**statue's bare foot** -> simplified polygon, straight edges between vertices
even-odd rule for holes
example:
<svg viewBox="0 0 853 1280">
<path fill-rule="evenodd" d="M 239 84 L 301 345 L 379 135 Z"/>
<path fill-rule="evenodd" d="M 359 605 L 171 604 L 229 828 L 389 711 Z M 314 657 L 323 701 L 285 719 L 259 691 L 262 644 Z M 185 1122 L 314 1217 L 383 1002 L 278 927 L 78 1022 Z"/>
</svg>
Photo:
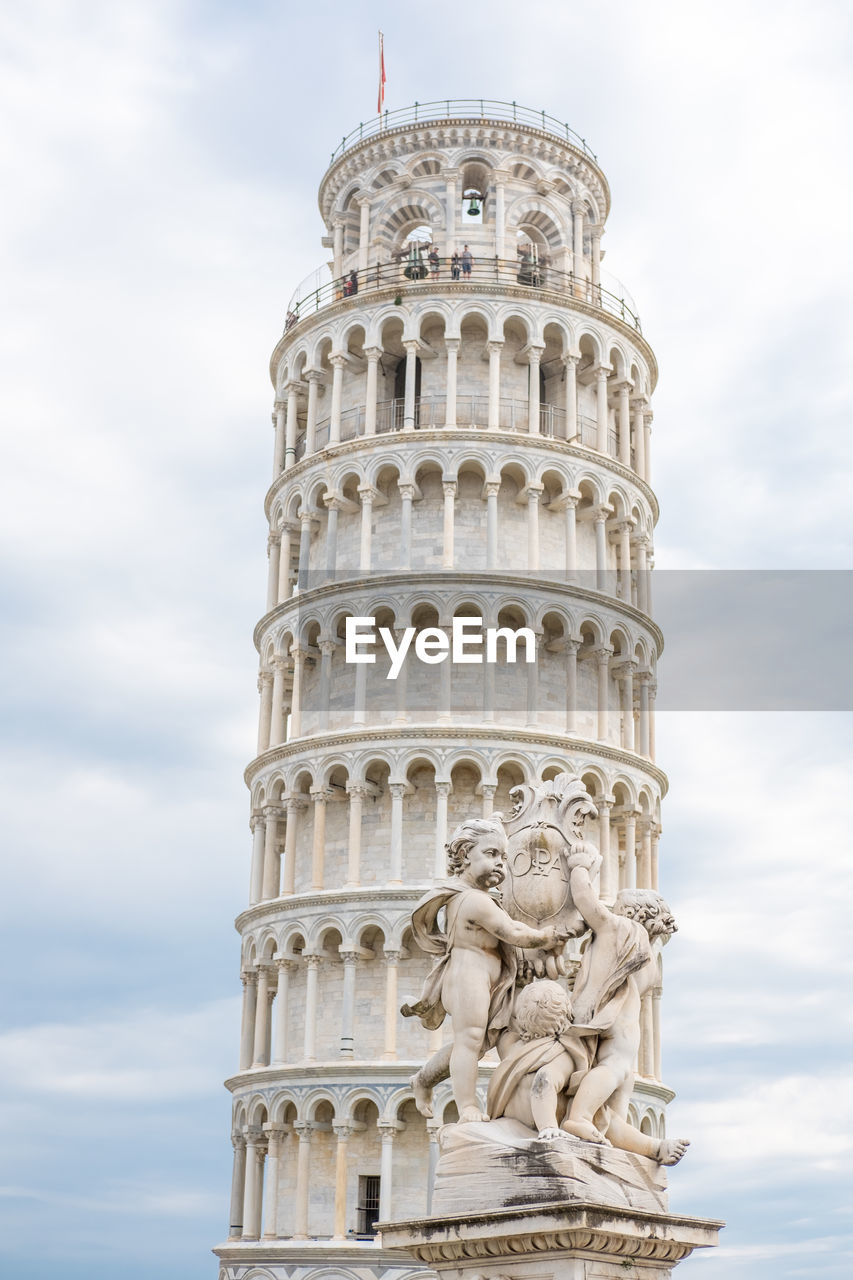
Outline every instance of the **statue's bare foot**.
<svg viewBox="0 0 853 1280">
<path fill-rule="evenodd" d="M 476 1105 L 464 1106 L 459 1116 L 459 1123 L 485 1122 L 489 1120 L 489 1116 L 481 1111 Z"/>
<path fill-rule="evenodd" d="M 552 1142 L 567 1137 L 567 1134 L 559 1128 L 543 1128 L 537 1135 L 539 1141 L 548 1142 Z"/>
<path fill-rule="evenodd" d="M 411 1078 L 410 1083 L 414 1096 L 416 1107 L 420 1114 L 427 1118 L 432 1118 L 434 1114 L 432 1104 L 432 1089 L 425 1086 L 422 1082 L 420 1076 L 420 1071 Z"/>
<path fill-rule="evenodd" d="M 612 1145 L 608 1139 L 589 1121 L 582 1120 L 572 1121 L 567 1119 L 563 1121 L 563 1129 L 574 1136 L 586 1141 L 608 1146 Z"/>
<path fill-rule="evenodd" d="M 688 1140 L 678 1139 L 662 1139 L 659 1144 L 658 1163 L 670 1166 L 676 1164 L 684 1155 L 690 1144 Z"/>
</svg>

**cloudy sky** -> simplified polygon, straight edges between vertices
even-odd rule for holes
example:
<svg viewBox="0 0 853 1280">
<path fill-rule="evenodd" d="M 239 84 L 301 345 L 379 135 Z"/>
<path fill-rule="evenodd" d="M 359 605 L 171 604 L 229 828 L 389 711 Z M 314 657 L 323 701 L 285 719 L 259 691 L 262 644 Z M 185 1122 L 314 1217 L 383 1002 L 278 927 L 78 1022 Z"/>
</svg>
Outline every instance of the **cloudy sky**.
<svg viewBox="0 0 853 1280">
<path fill-rule="evenodd" d="M 315 190 L 335 142 L 375 109 L 377 26 L 386 31 L 387 105 L 478 95 L 543 107 L 592 141 L 613 187 L 605 267 L 628 284 L 660 362 L 653 459 L 661 507 L 658 570 L 788 570 L 785 618 L 755 645 L 752 577 L 743 573 L 696 673 L 693 707 L 659 715 L 659 756 L 671 779 L 662 851 L 664 885 L 682 925 L 668 953 L 665 1074 L 678 1093 L 669 1128 L 694 1142 L 671 1181 L 674 1210 L 729 1220 L 721 1248 L 679 1268 L 701 1280 L 849 1276 L 851 1268 L 851 1015 L 849 800 L 853 747 L 846 606 L 851 555 L 851 217 L 851 11 L 843 2 L 528 0 L 398 6 L 246 0 L 8 0 L 0 15 L 2 332 L 3 744 L 3 968 L 6 992 L 0 1041 L 0 1269 L 24 1280 L 159 1276 L 198 1280 L 216 1275 L 209 1247 L 224 1236 L 230 1175 L 229 1104 L 220 1082 L 236 1062 L 238 1026 L 236 910 L 245 902 L 249 850 L 242 770 L 254 747 L 256 700 L 252 627 L 264 603 L 263 497 L 272 465 L 268 363 L 291 287 L 323 260 Z M 745 655 L 772 674 L 770 693 L 751 699 L 747 680 L 704 695 L 709 669 L 742 670 Z M 673 641 L 668 658 L 684 689 L 685 652 Z"/>
</svg>

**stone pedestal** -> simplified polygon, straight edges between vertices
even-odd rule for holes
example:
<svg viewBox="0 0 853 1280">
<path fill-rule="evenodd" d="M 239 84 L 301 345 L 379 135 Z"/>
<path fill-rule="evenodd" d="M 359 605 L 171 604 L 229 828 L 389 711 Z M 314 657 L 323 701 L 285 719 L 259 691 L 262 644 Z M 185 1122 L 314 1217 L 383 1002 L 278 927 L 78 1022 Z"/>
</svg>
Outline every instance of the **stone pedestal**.
<svg viewBox="0 0 853 1280">
<path fill-rule="evenodd" d="M 379 1224 L 383 1250 L 401 1251 L 450 1280 L 560 1280 L 615 1280 L 629 1275 L 647 1280 L 669 1280 L 674 1266 L 695 1249 L 715 1245 L 720 1222 L 574 1202 L 432 1217 L 415 1221 Z"/>
</svg>

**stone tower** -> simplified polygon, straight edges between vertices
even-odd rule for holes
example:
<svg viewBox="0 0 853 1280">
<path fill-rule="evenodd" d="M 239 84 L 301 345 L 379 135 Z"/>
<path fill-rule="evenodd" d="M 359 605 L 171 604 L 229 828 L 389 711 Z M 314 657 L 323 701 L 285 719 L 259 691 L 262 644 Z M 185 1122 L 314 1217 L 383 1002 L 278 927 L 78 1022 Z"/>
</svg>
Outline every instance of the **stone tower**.
<svg viewBox="0 0 853 1280">
<path fill-rule="evenodd" d="M 416 996 L 432 959 L 418 950 L 406 928 L 413 906 L 445 868 L 445 837 L 462 818 L 512 809 L 511 788 L 565 771 L 582 774 L 600 812 L 601 894 L 609 902 L 620 886 L 655 886 L 663 775 L 654 762 L 654 689 L 661 635 L 650 616 L 649 574 L 657 506 L 650 484 L 650 403 L 657 363 L 622 288 L 602 277 L 600 243 L 611 200 L 606 178 L 585 142 L 552 117 L 508 103 L 448 101 L 387 114 L 342 140 L 320 184 L 319 201 L 331 261 L 293 296 L 270 366 L 275 395 L 273 480 L 267 494 L 269 581 L 266 611 L 254 631 L 260 656 L 258 752 L 247 769 L 253 835 L 248 903 L 238 917 L 244 994 L 239 1066 L 232 1078 L 234 1160 L 229 1239 L 217 1249 L 223 1278 L 317 1276 L 401 1277 L 410 1271 L 374 1240 L 374 1221 L 426 1213 L 437 1124 L 454 1116 L 448 1085 L 437 1093 L 436 1120 L 426 1123 L 413 1106 L 408 1078 L 443 1037 L 399 1016 L 399 1004 Z M 646 999 L 633 1122 L 661 1136 L 669 1092 L 660 1080 L 658 992 Z M 377 634 L 372 664 L 347 660 L 347 618 L 371 619 L 398 645 L 409 626 L 431 643 L 432 663 L 411 653 L 391 680 L 389 653 Z M 477 626 L 527 631 L 514 660 L 503 638 L 496 641 L 497 662 L 434 661 L 463 617 L 476 655 Z"/>
</svg>

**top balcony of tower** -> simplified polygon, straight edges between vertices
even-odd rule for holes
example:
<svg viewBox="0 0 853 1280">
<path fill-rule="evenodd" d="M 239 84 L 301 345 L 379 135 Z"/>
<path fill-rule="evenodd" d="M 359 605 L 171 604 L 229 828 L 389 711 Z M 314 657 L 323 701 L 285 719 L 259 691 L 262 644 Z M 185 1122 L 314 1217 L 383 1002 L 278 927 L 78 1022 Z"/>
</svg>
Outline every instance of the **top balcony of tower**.
<svg viewBox="0 0 853 1280">
<path fill-rule="evenodd" d="M 391 300 L 420 284 L 421 289 L 546 293 L 549 301 L 607 312 L 639 335 L 641 326 L 633 303 L 619 284 L 603 277 L 601 239 L 610 205 L 609 189 L 594 152 L 579 134 L 547 113 L 504 101 L 448 99 L 383 113 L 343 137 L 319 186 L 319 204 L 326 231 L 321 243 L 331 254 L 325 265 L 296 289 L 287 308 L 285 335 L 318 312 L 347 303 L 358 293 L 358 304 Z M 437 254 L 442 270 L 433 270 Z"/>
</svg>

